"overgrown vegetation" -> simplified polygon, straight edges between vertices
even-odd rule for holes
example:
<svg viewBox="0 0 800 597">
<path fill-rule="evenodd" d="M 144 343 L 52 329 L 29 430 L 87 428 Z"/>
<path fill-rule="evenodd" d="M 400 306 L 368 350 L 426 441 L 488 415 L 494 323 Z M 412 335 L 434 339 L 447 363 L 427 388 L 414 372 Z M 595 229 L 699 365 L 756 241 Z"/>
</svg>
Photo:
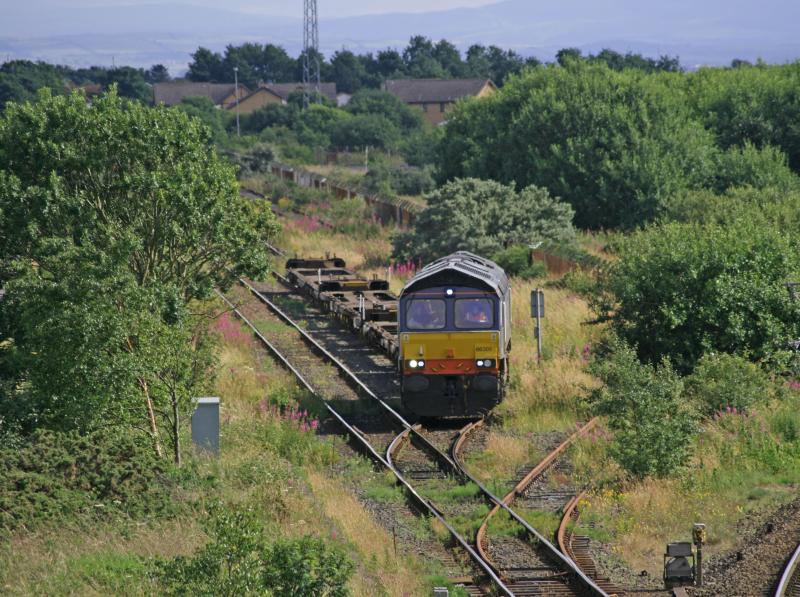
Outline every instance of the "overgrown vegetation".
<svg viewBox="0 0 800 597">
<path fill-rule="evenodd" d="M 428 207 L 419 215 L 413 231 L 396 235 L 394 242 L 394 255 L 401 259 L 412 258 L 427 261 L 458 250 L 467 250 L 484 255 L 493 255 L 510 245 L 546 241 L 557 243 L 570 243 L 575 235 L 571 222 L 573 213 L 569 206 L 551 197 L 546 190 L 532 186 L 517 192 L 511 187 L 494 182 L 474 179 L 462 179 L 448 183 L 426 197 Z"/>
<path fill-rule="evenodd" d="M 111 520 L 123 516 L 145 519 L 179 513 L 186 506 L 174 498 L 180 481 L 166 460 L 157 458 L 151 449 L 140 444 L 132 434 L 96 432 L 83 435 L 40 430 L 28 437 L 6 437 L 0 453 L 0 538 L 5 538 L 22 528 L 31 531 L 43 525 L 80 521 L 87 526 L 99 520 Z"/>
<path fill-rule="evenodd" d="M 798 143 L 790 120 L 800 107 L 797 98 L 789 90 L 798 83 L 800 63 L 782 66 L 735 69 L 703 69 L 697 73 L 646 72 L 640 69 L 615 70 L 604 61 L 569 59 L 560 64 L 530 69 L 510 79 L 500 92 L 485 100 L 462 102 L 454 112 L 439 147 L 438 175 L 441 182 L 461 177 L 489 178 L 521 188 L 534 183 L 573 205 L 578 227 L 596 229 L 612 227 L 633 228 L 657 218 L 668 199 L 687 190 L 712 189 L 720 193 L 733 186 L 797 188 Z"/>
<path fill-rule="evenodd" d="M 190 397 L 202 392 L 208 383 L 213 354 L 202 323 L 198 319 L 197 301 L 208 298 L 215 287 L 227 288 L 241 274 L 258 275 L 266 271 L 268 260 L 262 241 L 274 233 L 276 225 L 271 213 L 239 199 L 232 168 L 222 163 L 208 144 L 207 129 L 179 111 L 149 108 L 119 99 L 113 91 L 87 106 L 82 96 L 56 97 L 44 91 L 36 104 L 9 105 L 0 124 L 1 285 L 6 289 L 2 303 L 0 360 L 5 382 L 0 433 L 16 430 L 27 433 L 38 428 L 85 431 L 100 428 L 146 429 L 160 455 L 160 433 L 169 436 L 176 462 L 180 462 L 180 423 L 187 415 Z M 39 130 L 35 139 L 22 131 Z"/>
<path fill-rule="evenodd" d="M 343 597 L 349 594 L 347 582 L 354 570 L 352 562 L 340 549 L 331 547 L 321 540 L 308 536 L 297 539 L 279 539 L 271 543 L 267 542 L 263 527 L 258 518 L 250 509 L 218 505 L 213 508 L 206 525 L 210 540 L 199 552 L 190 557 L 180 556 L 161 565 L 158 576 L 162 586 L 169 595 L 243 595 L 280 594 L 307 597 Z"/>
</svg>

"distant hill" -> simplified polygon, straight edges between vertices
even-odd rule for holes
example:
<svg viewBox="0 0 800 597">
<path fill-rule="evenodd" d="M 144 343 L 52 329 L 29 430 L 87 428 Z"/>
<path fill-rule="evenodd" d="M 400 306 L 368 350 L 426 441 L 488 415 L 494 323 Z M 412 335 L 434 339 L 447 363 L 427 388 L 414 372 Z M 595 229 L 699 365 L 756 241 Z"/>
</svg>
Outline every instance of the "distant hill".
<svg viewBox="0 0 800 597">
<path fill-rule="evenodd" d="M 800 36 L 796 35 L 800 16 L 800 3 L 795 0 L 676 0 L 653 2 L 646 0 L 562 0 L 558 2 L 535 0 L 506 0 L 489 6 L 416 14 L 386 14 L 323 20 L 319 26 L 323 51 L 329 53 L 344 46 L 356 51 L 404 46 L 410 36 L 418 33 L 437 39 L 445 37 L 464 49 L 473 43 L 495 44 L 550 60 L 559 48 L 570 46 L 593 52 L 604 47 L 653 55 L 679 55 L 683 64 L 690 67 L 702 64 L 728 64 L 733 57 L 754 60 L 759 57 L 771 62 L 783 62 L 800 58 Z M 231 10 L 171 4 L 66 8 L 53 0 L 31 0 L 8 9 L 0 23 L 0 58 L 31 58 L 79 65 L 112 63 L 146 66 L 158 61 L 169 65 L 173 71 L 185 68 L 190 53 L 200 45 L 220 50 L 228 43 L 255 41 L 279 43 L 294 55 L 301 49 L 302 29 L 299 18 L 255 16 Z"/>
</svg>

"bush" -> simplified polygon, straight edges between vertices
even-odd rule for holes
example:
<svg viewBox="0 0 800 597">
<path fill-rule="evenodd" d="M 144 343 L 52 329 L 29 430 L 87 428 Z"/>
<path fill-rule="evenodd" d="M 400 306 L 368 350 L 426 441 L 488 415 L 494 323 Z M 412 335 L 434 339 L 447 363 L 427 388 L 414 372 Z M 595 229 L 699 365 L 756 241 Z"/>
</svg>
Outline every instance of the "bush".
<svg viewBox="0 0 800 597">
<path fill-rule="evenodd" d="M 788 339 L 800 337 L 800 303 L 792 301 L 784 284 L 800 276 L 800 252 L 797 241 L 772 227 L 763 225 L 755 219 L 751 221 L 738 220 L 728 226 L 687 224 L 669 224 L 644 230 L 621 240 L 618 246 L 619 259 L 612 265 L 603 282 L 606 300 L 593 306 L 612 321 L 613 327 L 624 340 L 638 347 L 639 357 L 654 364 L 668 357 L 681 372 L 689 373 L 706 352 L 720 352 L 735 354 L 754 361 L 784 358 Z"/>
<path fill-rule="evenodd" d="M 615 433 L 610 452 L 622 467 L 637 478 L 649 476 L 666 477 L 678 472 L 687 461 L 696 424 L 694 415 L 681 397 L 683 382 L 667 361 L 656 367 L 640 363 L 634 350 L 619 340 L 612 338 L 606 359 L 593 361 L 591 371 L 603 381 L 604 387 L 594 393 L 593 400 L 599 412 L 609 417 L 609 425 Z"/>
<path fill-rule="evenodd" d="M 519 277 L 525 279 L 544 277 L 548 274 L 544 263 L 540 262 L 536 262 L 530 263 L 530 250 L 527 246 L 521 245 L 515 245 L 497 253 L 492 256 L 492 260 L 505 270 L 507 275 Z"/>
<path fill-rule="evenodd" d="M 288 105 L 278 104 L 269 104 L 256 110 L 249 114 L 240 116 L 240 127 L 243 132 L 258 133 L 267 128 L 283 126 L 284 127 L 292 127 L 297 120 L 298 112 L 297 108 Z"/>
<path fill-rule="evenodd" d="M 742 147 L 732 147 L 719 154 L 710 187 L 720 193 L 724 192 L 730 188 L 750 186 L 759 189 L 771 187 L 786 191 L 800 188 L 800 179 L 789 167 L 786 155 L 779 149 L 769 146 L 759 149 L 748 142 Z"/>
<path fill-rule="evenodd" d="M 361 188 L 366 193 L 385 197 L 399 195 L 420 195 L 431 191 L 436 187 L 432 176 L 430 168 L 419 168 L 404 166 L 398 166 L 381 163 L 372 167 L 362 179 Z"/>
<path fill-rule="evenodd" d="M 756 225 L 767 227 L 776 227 L 783 230 L 800 229 L 800 192 L 773 188 L 758 189 L 754 188 L 730 188 L 722 196 L 710 191 L 696 191 L 675 196 L 667 203 L 663 219 L 669 221 L 704 224 L 714 223 L 724 225 L 728 225 L 741 220 L 749 221 Z"/>
<path fill-rule="evenodd" d="M 22 527 L 30 529 L 43 522 L 60 520 L 78 514 L 101 517 L 114 515 L 143 516 L 174 512 L 179 508 L 171 499 L 175 486 L 168 463 L 156 457 L 150 445 L 143 445 L 129 435 L 121 435 L 104 430 L 83 436 L 73 433 L 38 431 L 29 437 L 12 442 L 6 438 L 0 452 L 0 530 L 11 531 Z"/>
<path fill-rule="evenodd" d="M 688 394 L 696 403 L 700 411 L 707 415 L 711 415 L 729 408 L 734 408 L 738 411 L 747 410 L 759 402 L 765 402 L 774 397 L 775 389 L 768 377 L 758 366 L 738 356 L 721 353 L 708 353 L 701 358 L 693 374 L 686 379 Z"/>
<path fill-rule="evenodd" d="M 436 128 L 432 130 L 422 129 L 414 131 L 409 134 L 404 135 L 403 139 L 400 144 L 400 151 L 405 160 L 409 165 L 418 167 L 433 166 L 436 162 L 437 152 L 437 145 L 441 137 L 443 132 L 441 128 Z"/>
<path fill-rule="evenodd" d="M 176 595 L 228 596 L 239 595 L 289 595 L 305 597 L 329 596 L 338 597 L 348 595 L 347 583 L 354 570 L 352 562 L 339 550 L 328 546 L 321 540 L 309 537 L 297 539 L 281 539 L 270 545 L 266 542 L 263 526 L 251 509 L 218 504 L 211 508 L 206 530 L 212 540 L 192 557 L 181 556 L 157 565 L 156 576 L 167 594 Z"/>
<path fill-rule="evenodd" d="M 364 148 L 368 147 L 380 149 L 392 148 L 396 145 L 400 137 L 400 132 L 397 126 L 385 116 L 373 114 L 361 114 L 351 118 L 340 121 L 333 128 L 331 132 L 331 140 L 333 145 L 338 148 Z"/>
<path fill-rule="evenodd" d="M 370 114 L 383 116 L 400 129 L 406 131 L 420 128 L 423 123 L 422 115 L 418 110 L 414 110 L 393 94 L 379 90 L 363 89 L 353 95 L 344 110 L 354 115 Z"/>
<path fill-rule="evenodd" d="M 394 242 L 395 256 L 400 259 L 419 258 L 427 261 L 458 250 L 466 250 L 487 256 L 495 254 L 512 244 L 524 245 L 534 241 L 550 241 L 557 244 L 568 244 L 573 241 L 575 233 L 571 223 L 573 212 L 569 206 L 551 197 L 546 190 L 531 186 L 518 193 L 511 187 L 494 182 L 471 179 L 460 179 L 449 183 L 427 196 L 428 207 L 419 215 L 413 232 L 397 235 Z"/>
</svg>

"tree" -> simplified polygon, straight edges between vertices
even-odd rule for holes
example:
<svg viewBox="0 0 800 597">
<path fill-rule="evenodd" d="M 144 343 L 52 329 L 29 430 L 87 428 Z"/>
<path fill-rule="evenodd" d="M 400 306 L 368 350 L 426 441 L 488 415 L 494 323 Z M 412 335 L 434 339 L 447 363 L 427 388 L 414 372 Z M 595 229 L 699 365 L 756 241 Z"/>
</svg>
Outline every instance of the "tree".
<svg viewBox="0 0 800 597">
<path fill-rule="evenodd" d="M 800 95 L 796 92 L 800 81 L 800 61 L 788 65 L 718 69 L 705 68 L 687 75 L 689 101 L 695 112 L 707 127 L 713 131 L 722 147 L 741 146 L 748 142 L 759 148 L 769 145 L 779 148 L 788 156 L 789 165 L 796 173 L 800 173 L 800 128 L 796 124 L 800 119 Z"/>
<path fill-rule="evenodd" d="M 222 110 L 217 109 L 212 100 L 206 97 L 198 96 L 184 98 L 176 108 L 182 110 L 190 116 L 198 119 L 206 125 L 211 133 L 211 137 L 215 143 L 221 143 L 227 138 L 225 127 L 225 114 Z"/>
<path fill-rule="evenodd" d="M 377 71 L 382 78 L 387 79 L 400 77 L 404 72 L 405 68 L 405 64 L 402 57 L 399 52 L 393 49 L 388 49 L 377 52 Z"/>
<path fill-rule="evenodd" d="M 604 387 L 594 394 L 593 399 L 598 412 L 609 417 L 609 424 L 614 433 L 611 453 L 621 466 L 637 478 L 649 476 L 666 477 L 677 473 L 688 461 L 692 437 L 696 429 L 695 417 L 682 397 L 683 383 L 667 361 L 655 366 L 639 363 L 635 351 L 623 343 L 612 339 L 607 357 L 592 364 L 591 371 L 603 381 Z"/>
<path fill-rule="evenodd" d="M 221 161 L 209 144 L 209 129 L 179 110 L 147 107 L 120 99 L 113 90 L 88 105 L 81 96 L 55 97 L 44 91 L 36 104 L 10 104 L 0 124 L 0 286 L 6 286 L 8 300 L 0 301 L 1 368 L 16 372 L 19 405 L 30 399 L 29 420 L 52 419 L 62 428 L 131 422 L 130 412 L 147 413 L 139 419 L 157 442 L 156 411 L 163 396 L 171 413 L 173 394 L 180 390 L 182 403 L 187 405 L 193 360 L 178 361 L 174 341 L 193 352 L 199 345 L 184 342 L 191 328 L 187 304 L 209 297 L 214 287 L 227 288 L 241 275 L 261 275 L 269 264 L 263 241 L 276 230 L 271 213 L 239 198 L 232 168 Z M 67 406 L 83 404 L 80 418 Z M 38 130 L 36 139 L 22 132 Z"/>
<path fill-rule="evenodd" d="M 522 187 L 532 184 L 543 187 L 571 204 L 576 212 L 576 224 L 584 228 L 633 227 L 655 218 L 667 198 L 686 188 L 702 188 L 709 179 L 716 150 L 712 136 L 691 115 L 683 96 L 670 85 L 668 75 L 649 77 L 638 71 L 614 72 L 604 64 L 569 61 L 566 67 L 526 69 L 490 98 L 459 103 L 453 112 L 439 147 L 439 182 L 466 176 L 492 179 Z"/>
<path fill-rule="evenodd" d="M 168 68 L 161 64 L 155 64 L 145 72 L 145 79 L 147 83 L 152 84 L 166 82 L 171 79 Z"/>
<path fill-rule="evenodd" d="M 336 83 L 338 92 L 353 93 L 359 90 L 364 84 L 367 79 L 367 73 L 361 61 L 351 51 L 345 50 L 341 50 L 334 53 L 331 59 L 331 70 L 333 81 Z"/>
<path fill-rule="evenodd" d="M 204 47 L 200 47 L 197 51 L 192 54 L 192 61 L 189 65 L 187 78 L 193 81 L 204 82 L 218 82 L 222 80 L 221 78 L 223 69 L 222 62 L 222 56 Z"/>
<path fill-rule="evenodd" d="M 611 267 L 604 282 L 608 302 L 597 309 L 606 314 L 620 337 L 636 348 L 641 359 L 656 364 L 666 357 L 683 373 L 691 372 L 704 353 L 713 352 L 735 354 L 753 361 L 780 361 L 787 350 L 787 339 L 800 337 L 800 305 L 792 301 L 785 287 L 785 282 L 797 279 L 800 274 L 800 254 L 797 241 L 760 218 L 747 216 L 723 226 L 718 224 L 667 224 L 647 229 L 620 240 L 617 260 Z"/>
<path fill-rule="evenodd" d="M 2 209 L 5 217 L 0 225 L 0 249 L 4 258 L 36 258 L 41 246 L 52 237 L 90 240 L 93 246 L 108 252 L 125 248 L 128 266 L 140 285 L 153 284 L 175 288 L 181 301 L 207 298 L 215 287 L 226 288 L 242 275 L 263 275 L 268 263 L 266 249 L 259 242 L 276 229 L 271 213 L 239 198 L 234 174 L 209 145 L 209 129 L 180 111 L 166 108 L 149 109 L 120 99 L 112 90 L 89 106 L 78 94 L 63 98 L 42 94 L 38 103 L 10 106 L 0 124 L 0 168 L 6 175 Z M 40 130 L 37 141 L 22 134 L 26 130 Z M 25 198 L 35 191 L 43 195 L 34 201 Z"/>
<path fill-rule="evenodd" d="M 450 77 L 456 78 L 460 78 L 464 77 L 466 73 L 466 69 L 461 57 L 461 55 L 457 48 L 449 41 L 442 39 L 434 45 L 431 55 L 442 67 L 446 71 Z"/>
<path fill-rule="evenodd" d="M 518 193 L 511 187 L 494 182 L 471 179 L 451 181 L 427 196 L 428 207 L 419 215 L 413 233 L 398 235 L 395 240 L 395 255 L 402 258 L 418 258 L 428 261 L 459 250 L 466 250 L 487 256 L 493 255 L 509 245 L 545 241 L 561 244 L 573 242 L 574 232 L 571 222 L 573 213 L 569 206 L 552 198 L 545 189 L 530 186 Z"/>
<path fill-rule="evenodd" d="M 569 63 L 581 60 L 582 58 L 582 53 L 580 49 L 572 47 L 574 48 L 564 48 L 560 50 L 556 53 L 556 59 L 558 64 L 563 67 L 566 67 Z"/>
<path fill-rule="evenodd" d="M 63 93 L 65 89 L 65 77 L 63 72 L 58 68 L 40 61 L 35 63 L 27 60 L 16 60 L 3 63 L 0 67 L 0 113 L 8 102 L 22 102 L 34 99 L 38 89 L 45 88 L 51 89 L 53 93 Z"/>
</svg>

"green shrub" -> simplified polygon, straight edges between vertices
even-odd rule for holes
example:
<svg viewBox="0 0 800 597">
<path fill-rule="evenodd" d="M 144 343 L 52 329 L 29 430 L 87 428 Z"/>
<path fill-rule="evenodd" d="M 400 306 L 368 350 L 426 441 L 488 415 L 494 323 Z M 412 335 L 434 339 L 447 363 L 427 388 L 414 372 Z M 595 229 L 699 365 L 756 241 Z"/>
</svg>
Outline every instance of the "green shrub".
<svg viewBox="0 0 800 597">
<path fill-rule="evenodd" d="M 351 118 L 340 121 L 333 128 L 331 132 L 331 143 L 338 148 L 358 148 L 362 149 L 367 147 L 380 149 L 393 148 L 400 139 L 400 131 L 394 123 L 384 116 L 376 114 L 359 114 Z"/>
<path fill-rule="evenodd" d="M 640 358 L 656 364 L 666 357 L 682 372 L 689 373 L 706 352 L 735 354 L 754 361 L 769 359 L 779 362 L 785 358 L 787 339 L 800 337 L 800 302 L 793 302 L 784 286 L 787 281 L 797 279 L 800 274 L 800 252 L 797 240 L 772 226 L 764 226 L 755 215 L 751 220 L 742 219 L 727 225 L 668 224 L 644 230 L 621 240 L 618 245 L 618 258 L 603 280 L 606 302 L 595 303 L 595 308 L 610 319 L 618 335 L 637 348 Z"/>
<path fill-rule="evenodd" d="M 683 382 L 667 361 L 656 367 L 639 362 L 634 350 L 619 340 L 611 338 L 608 355 L 591 363 L 592 372 L 603 381 L 604 386 L 593 394 L 593 401 L 599 412 L 609 417 L 609 425 L 615 434 L 610 449 L 612 455 L 626 471 L 639 478 L 649 476 L 666 477 L 674 474 L 684 466 L 689 455 L 696 427 L 695 416 L 682 398 Z"/>
<path fill-rule="evenodd" d="M 759 403 L 763 403 L 774 397 L 775 389 L 767 375 L 756 365 L 738 356 L 722 353 L 709 353 L 702 357 L 693 373 L 686 380 L 688 394 L 696 403 L 700 411 L 707 415 L 733 407 L 738 411 L 747 410 Z"/>
<path fill-rule="evenodd" d="M 372 167 L 363 178 L 361 182 L 361 188 L 365 193 L 387 197 L 398 195 L 420 195 L 431 191 L 436 187 L 432 176 L 430 168 L 419 168 L 404 166 L 398 166 L 382 163 Z"/>
<path fill-rule="evenodd" d="M 785 191 L 800 188 L 800 178 L 789 168 L 787 157 L 780 149 L 769 146 L 759 149 L 748 142 L 742 147 L 732 147 L 720 153 L 710 186 L 718 192 L 723 192 L 732 187 L 743 187 L 747 186 L 759 189 L 771 187 Z"/>
<path fill-rule="evenodd" d="M 301 597 L 343 597 L 349 594 L 347 583 L 354 570 L 354 565 L 341 550 L 331 548 L 319 539 L 307 536 L 300 539 L 280 539 L 268 548 L 263 555 L 265 564 L 263 574 L 264 583 L 277 595 L 291 595 Z"/>
<path fill-rule="evenodd" d="M 355 567 L 345 554 L 316 538 L 280 539 L 271 544 L 267 542 L 263 527 L 253 509 L 217 504 L 211 508 L 206 530 L 212 541 L 191 557 L 182 556 L 157 563 L 155 574 L 165 592 L 171 595 L 232 596 L 237 595 L 289 595 L 307 597 L 327 596 L 341 597 L 348 594 L 347 583 Z"/>
<path fill-rule="evenodd" d="M 492 258 L 497 264 L 504 269 L 507 275 L 519 277 L 525 279 L 545 277 L 547 273 L 546 267 L 544 263 L 536 261 L 530 264 L 530 250 L 527 246 L 521 245 L 514 245 L 494 254 Z"/>
<path fill-rule="evenodd" d="M 426 196 L 428 207 L 418 217 L 413 232 L 397 235 L 394 240 L 394 253 L 397 258 L 430 260 L 458 250 L 466 250 L 487 256 L 493 255 L 510 245 L 523 245 L 536 241 L 549 241 L 555 244 L 568 244 L 574 240 L 575 232 L 571 222 L 574 213 L 569 206 L 551 197 L 546 190 L 532 186 L 518 192 L 513 188 L 496 182 L 473 179 L 460 179 L 448 183 Z"/>
<path fill-rule="evenodd" d="M 125 515 L 137 517 L 175 513 L 181 507 L 171 499 L 177 485 L 168 462 L 155 456 L 152 447 L 131 436 L 105 431 L 84 435 L 39 431 L 31 436 L 5 445 L 0 450 L 0 529 L 9 531 L 22 527 L 30 529 L 43 522 L 54 521 L 79 514 L 98 517 Z"/>
<path fill-rule="evenodd" d="M 559 279 L 548 283 L 549 286 L 568 289 L 577 295 L 591 299 L 596 295 L 598 283 L 596 276 L 589 272 L 583 269 L 575 269 L 566 273 Z"/>
</svg>

